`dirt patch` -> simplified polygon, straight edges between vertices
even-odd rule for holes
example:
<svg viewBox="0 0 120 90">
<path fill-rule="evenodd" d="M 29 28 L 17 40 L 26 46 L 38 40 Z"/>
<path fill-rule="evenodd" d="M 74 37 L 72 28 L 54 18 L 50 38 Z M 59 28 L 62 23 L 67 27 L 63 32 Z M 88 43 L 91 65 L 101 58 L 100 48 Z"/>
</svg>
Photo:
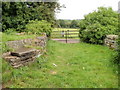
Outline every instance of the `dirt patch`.
<svg viewBox="0 0 120 90">
<path fill-rule="evenodd" d="M 55 71 L 50 71 L 50 74 L 55 75 L 58 73 Z"/>
</svg>

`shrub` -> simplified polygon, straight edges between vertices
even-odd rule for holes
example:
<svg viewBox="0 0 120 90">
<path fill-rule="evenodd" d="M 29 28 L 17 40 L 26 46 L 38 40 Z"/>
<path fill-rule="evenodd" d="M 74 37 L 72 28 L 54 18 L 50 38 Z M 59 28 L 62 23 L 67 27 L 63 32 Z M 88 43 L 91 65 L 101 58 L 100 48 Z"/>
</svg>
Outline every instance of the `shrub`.
<svg viewBox="0 0 120 90">
<path fill-rule="evenodd" d="M 117 58 L 117 62 L 120 66 L 120 34 L 119 36 L 118 47 L 118 54 Z"/>
<path fill-rule="evenodd" d="M 114 58 L 114 62 L 120 66 L 120 31 L 119 33 L 119 37 L 117 41 L 118 45 L 117 54 Z"/>
<path fill-rule="evenodd" d="M 36 21 L 32 20 L 30 21 L 29 22 L 26 26 L 26 32 L 34 34 L 39 34 L 43 33 L 43 32 L 47 34 L 47 35 L 49 38 L 52 30 L 51 24 L 44 20 L 41 21 L 35 20 Z"/>
<path fill-rule="evenodd" d="M 79 36 L 82 41 L 89 43 L 98 44 L 103 44 L 104 42 L 104 38 L 105 40 L 106 35 L 111 34 L 117 34 L 118 28 L 118 13 L 112 10 L 112 8 L 108 8 L 100 7 L 99 6 L 98 11 L 94 11 L 94 12 L 89 14 L 85 16 L 85 19 L 81 20 L 80 25 L 80 27 Z"/>
<path fill-rule="evenodd" d="M 10 28 L 6 30 L 5 33 L 8 34 L 12 35 L 18 32 L 13 28 Z"/>
</svg>

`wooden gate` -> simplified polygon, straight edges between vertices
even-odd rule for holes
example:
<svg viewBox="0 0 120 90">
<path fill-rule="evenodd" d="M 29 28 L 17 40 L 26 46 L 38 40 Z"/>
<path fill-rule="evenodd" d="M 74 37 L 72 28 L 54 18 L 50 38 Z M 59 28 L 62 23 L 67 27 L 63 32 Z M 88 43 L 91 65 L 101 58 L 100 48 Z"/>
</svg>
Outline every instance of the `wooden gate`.
<svg viewBox="0 0 120 90">
<path fill-rule="evenodd" d="M 60 30 L 56 31 L 58 30 L 54 31 L 53 31 L 51 35 L 51 38 L 54 39 L 61 41 L 59 40 L 64 41 L 67 43 L 72 40 L 75 41 L 77 40 L 78 43 L 79 37 L 79 31 L 77 30 L 64 30 L 58 31 Z"/>
<path fill-rule="evenodd" d="M 51 35 L 52 38 L 78 38 L 79 37 L 78 34 L 79 36 L 79 31 L 77 30 L 64 30 L 60 31 L 53 31 Z"/>
</svg>

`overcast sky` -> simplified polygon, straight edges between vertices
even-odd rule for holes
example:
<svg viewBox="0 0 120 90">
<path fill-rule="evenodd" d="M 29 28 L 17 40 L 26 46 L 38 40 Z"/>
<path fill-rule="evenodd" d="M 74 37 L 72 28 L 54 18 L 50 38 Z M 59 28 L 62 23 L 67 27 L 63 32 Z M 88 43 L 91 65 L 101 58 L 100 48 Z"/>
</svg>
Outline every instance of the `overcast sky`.
<svg viewBox="0 0 120 90">
<path fill-rule="evenodd" d="M 56 18 L 59 19 L 82 19 L 85 17 L 83 16 L 89 13 L 95 11 L 93 10 L 97 10 L 97 7 L 103 6 L 106 7 L 112 7 L 113 9 L 113 10 L 117 11 L 118 9 L 118 3 L 120 0 L 57 0 L 59 1 L 61 5 L 65 4 L 66 8 L 62 8 L 61 12 L 57 14 L 56 13 Z"/>
</svg>

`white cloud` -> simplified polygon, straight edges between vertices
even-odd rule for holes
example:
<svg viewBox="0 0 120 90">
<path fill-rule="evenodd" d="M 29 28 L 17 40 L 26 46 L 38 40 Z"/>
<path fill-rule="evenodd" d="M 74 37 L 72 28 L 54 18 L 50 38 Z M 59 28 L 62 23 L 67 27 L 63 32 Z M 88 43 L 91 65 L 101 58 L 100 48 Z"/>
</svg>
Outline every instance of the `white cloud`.
<svg viewBox="0 0 120 90">
<path fill-rule="evenodd" d="M 113 9 L 113 10 L 117 11 L 118 9 L 118 3 L 120 0 L 59 0 L 59 1 L 61 5 L 64 4 L 65 4 L 66 8 L 63 8 L 60 13 L 59 13 L 55 16 L 59 19 L 81 19 L 85 17 L 83 16 L 89 13 L 95 11 L 93 10 L 97 10 L 97 7 L 103 6 L 108 7 L 112 7 Z"/>
</svg>

